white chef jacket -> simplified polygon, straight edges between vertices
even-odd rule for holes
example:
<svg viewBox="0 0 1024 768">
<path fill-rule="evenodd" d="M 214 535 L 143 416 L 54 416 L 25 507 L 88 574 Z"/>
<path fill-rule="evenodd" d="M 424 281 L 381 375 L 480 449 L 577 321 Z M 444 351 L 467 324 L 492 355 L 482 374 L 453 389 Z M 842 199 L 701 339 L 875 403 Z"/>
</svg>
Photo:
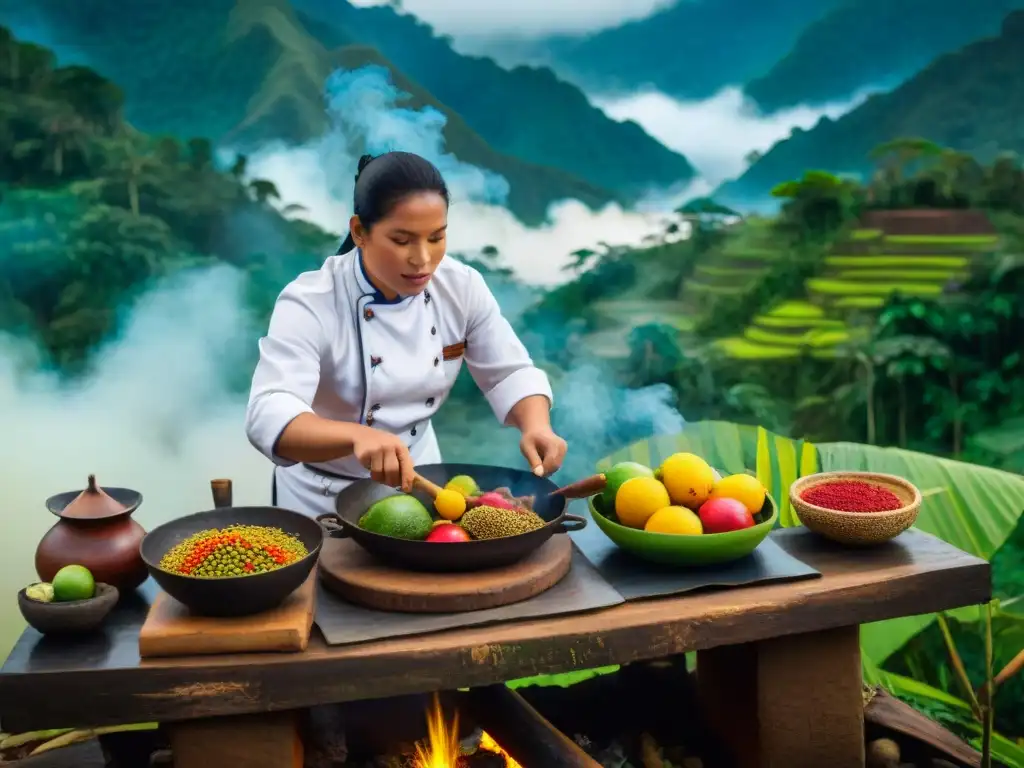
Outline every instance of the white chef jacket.
<svg viewBox="0 0 1024 768">
<path fill-rule="evenodd" d="M 283 290 L 275 304 L 267 335 L 259 341 L 260 358 L 254 374 L 246 417 L 246 432 L 251 444 L 275 463 L 276 505 L 313 515 L 334 511 L 334 497 L 346 484 L 370 475 L 353 456 L 319 464 L 299 464 L 276 455 L 275 446 L 284 428 L 301 413 L 313 413 L 328 419 L 366 424 L 402 437 L 415 463 L 433 463 L 442 460 L 430 419 L 448 396 L 464 361 L 502 424 L 515 403 L 534 394 L 554 400 L 547 375 L 534 364 L 478 271 L 452 258 L 443 259 L 422 294 L 389 300 L 372 285 L 363 267 L 359 249 L 328 258 L 320 270 L 303 273 Z"/>
</svg>

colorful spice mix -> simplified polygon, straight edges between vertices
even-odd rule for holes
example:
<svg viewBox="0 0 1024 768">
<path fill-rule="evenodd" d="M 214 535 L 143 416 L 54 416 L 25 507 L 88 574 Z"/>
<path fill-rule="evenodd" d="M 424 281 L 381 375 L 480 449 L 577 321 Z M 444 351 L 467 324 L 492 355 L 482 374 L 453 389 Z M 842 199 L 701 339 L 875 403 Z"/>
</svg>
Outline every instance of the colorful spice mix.
<svg viewBox="0 0 1024 768">
<path fill-rule="evenodd" d="M 160 567 L 169 572 L 203 578 L 220 578 L 262 573 L 292 564 L 309 554 L 300 540 L 278 528 L 239 525 L 226 528 L 205 530 L 194 534 L 169 550 L 160 561 Z"/>
<path fill-rule="evenodd" d="M 801 494 L 801 499 L 810 504 L 836 511 L 869 513 L 898 510 L 905 505 L 894 493 L 883 487 L 866 482 L 842 480 L 820 484 L 809 488 Z"/>
</svg>

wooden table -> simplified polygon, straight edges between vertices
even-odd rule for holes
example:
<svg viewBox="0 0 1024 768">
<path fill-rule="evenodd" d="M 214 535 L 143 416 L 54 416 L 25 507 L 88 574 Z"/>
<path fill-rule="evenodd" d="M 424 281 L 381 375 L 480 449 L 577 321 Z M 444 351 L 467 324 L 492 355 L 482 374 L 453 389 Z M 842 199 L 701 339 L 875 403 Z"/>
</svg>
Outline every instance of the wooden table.
<svg viewBox="0 0 1024 768">
<path fill-rule="evenodd" d="M 591 613 L 458 630 L 344 647 L 328 647 L 315 632 L 307 652 L 139 661 L 136 639 L 152 592 L 149 584 L 112 618 L 104 634 L 74 642 L 45 638 L 27 629 L 0 672 L 0 720 L 5 731 L 151 721 L 169 724 L 178 768 L 245 762 L 251 768 L 282 768 L 296 763 L 294 710 L 321 704 L 489 684 L 519 677 L 628 663 L 698 650 L 698 686 L 712 726 L 727 733 L 741 766 L 862 768 L 864 760 L 859 624 L 983 603 L 991 599 L 990 565 L 929 535 L 911 530 L 883 547 L 856 551 L 829 544 L 798 528 L 773 534 L 786 550 L 821 571 L 823 578 L 634 602 Z"/>
</svg>

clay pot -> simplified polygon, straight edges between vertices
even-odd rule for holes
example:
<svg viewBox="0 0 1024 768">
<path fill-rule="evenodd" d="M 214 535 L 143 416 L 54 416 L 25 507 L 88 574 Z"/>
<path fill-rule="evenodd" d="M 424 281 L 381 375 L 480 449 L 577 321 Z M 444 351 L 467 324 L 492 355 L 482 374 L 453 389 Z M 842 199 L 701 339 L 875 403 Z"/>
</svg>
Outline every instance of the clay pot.
<svg viewBox="0 0 1024 768">
<path fill-rule="evenodd" d="M 82 565 L 91 571 L 96 581 L 112 585 L 123 594 L 134 590 L 146 580 L 148 573 L 140 554 L 140 544 L 146 532 L 131 516 L 142 502 L 141 494 L 131 489 L 113 487 L 102 489 L 95 485 L 95 478 L 91 476 L 89 486 L 85 490 L 61 493 L 47 499 L 46 506 L 59 519 L 38 544 L 35 557 L 35 567 L 40 579 L 49 583 L 61 567 L 71 564 Z"/>
</svg>

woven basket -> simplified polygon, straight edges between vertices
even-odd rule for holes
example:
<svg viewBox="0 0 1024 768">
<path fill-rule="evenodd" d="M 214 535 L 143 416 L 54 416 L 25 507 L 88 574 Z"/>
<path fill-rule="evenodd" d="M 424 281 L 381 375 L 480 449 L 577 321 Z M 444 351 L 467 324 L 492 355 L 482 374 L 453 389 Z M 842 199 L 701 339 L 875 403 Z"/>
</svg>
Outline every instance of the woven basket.
<svg viewBox="0 0 1024 768">
<path fill-rule="evenodd" d="M 921 492 L 910 482 L 894 475 L 866 472 L 835 471 L 814 474 L 797 479 L 790 487 L 790 501 L 804 526 L 815 533 L 842 544 L 860 546 L 880 544 L 889 541 L 912 526 L 917 519 L 922 500 Z M 904 503 L 898 510 L 870 513 L 837 511 L 810 504 L 801 498 L 802 494 L 816 486 L 839 481 L 859 481 L 882 487 L 892 492 Z"/>
</svg>

